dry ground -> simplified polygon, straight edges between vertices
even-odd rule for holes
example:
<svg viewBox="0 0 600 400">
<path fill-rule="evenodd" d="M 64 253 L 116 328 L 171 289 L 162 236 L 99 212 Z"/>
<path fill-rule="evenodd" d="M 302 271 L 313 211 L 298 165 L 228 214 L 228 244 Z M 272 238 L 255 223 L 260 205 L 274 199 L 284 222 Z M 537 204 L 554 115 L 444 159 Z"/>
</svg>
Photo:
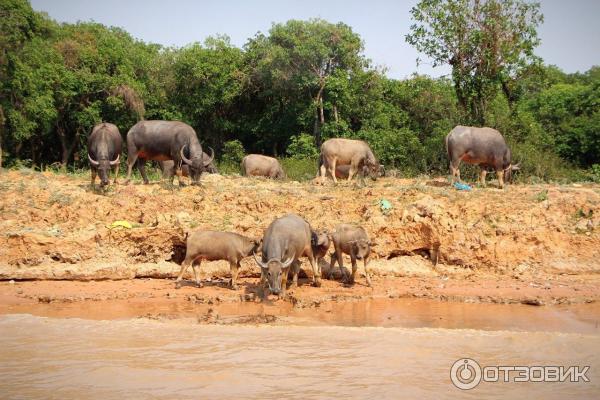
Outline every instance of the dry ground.
<svg viewBox="0 0 600 400">
<path fill-rule="evenodd" d="M 305 217 L 314 228 L 332 229 L 338 222 L 354 222 L 364 226 L 375 243 L 370 267 L 375 276 L 373 289 L 365 286 L 363 275 L 352 288 L 334 280 L 325 280 L 322 288 L 313 288 L 307 278 L 286 299 L 297 306 L 312 307 L 324 302 L 387 297 L 424 297 L 444 300 L 539 304 L 594 302 L 600 298 L 600 185 L 512 185 L 504 190 L 477 188 L 469 192 L 457 191 L 443 179 L 408 179 L 384 178 L 366 185 L 281 182 L 232 176 L 206 175 L 201 186 L 171 187 L 162 183 L 118 185 L 105 193 L 91 191 L 88 179 L 24 170 L 0 172 L 0 280 L 0 305 L 36 302 L 76 302 L 80 301 L 150 299 L 173 302 L 218 302 L 257 301 L 254 295 L 259 272 L 251 257 L 243 262 L 241 290 L 226 289 L 227 263 L 204 263 L 201 267 L 205 288 L 187 286 L 175 291 L 173 281 L 185 252 L 185 232 L 206 228 L 232 231 L 258 238 L 273 219 L 291 211 Z M 132 229 L 109 227 L 119 219 L 132 223 Z M 384 198 L 392 204 L 392 210 L 382 210 L 379 203 Z M 304 261 L 303 268 L 309 276 L 310 269 Z M 327 272 L 328 257 L 321 267 Z"/>
</svg>

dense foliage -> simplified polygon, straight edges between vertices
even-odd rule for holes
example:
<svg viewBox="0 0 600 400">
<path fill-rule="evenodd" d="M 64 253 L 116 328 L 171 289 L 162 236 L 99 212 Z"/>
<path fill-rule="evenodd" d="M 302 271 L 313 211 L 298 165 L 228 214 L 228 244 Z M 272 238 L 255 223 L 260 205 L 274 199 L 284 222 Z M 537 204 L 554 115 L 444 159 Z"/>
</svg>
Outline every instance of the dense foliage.
<svg viewBox="0 0 600 400">
<path fill-rule="evenodd" d="M 123 134 L 141 118 L 182 120 L 194 126 L 202 141 L 215 149 L 220 160 L 235 165 L 246 151 L 290 157 L 289 168 L 300 168 L 298 162 L 304 158 L 315 164 L 320 143 L 331 136 L 367 139 L 380 161 L 407 174 L 447 172 L 447 162 L 443 138 L 455 124 L 486 124 L 503 132 L 513 148 L 516 159 L 523 162 L 526 175 L 549 179 L 567 176 L 575 167 L 589 171 L 592 178 L 600 163 L 600 68 L 594 67 L 582 74 L 565 74 L 556 67 L 544 65 L 532 52 L 538 42 L 535 30 L 541 19 L 537 5 L 518 0 L 505 1 L 423 0 L 412 10 L 413 30 L 407 40 L 439 63 L 451 63 L 454 72 L 449 79 L 415 75 L 405 80 L 390 79 L 364 57 L 362 38 L 347 25 L 317 19 L 273 24 L 272 29 L 249 39 L 243 49 L 233 46 L 227 37 L 218 36 L 180 48 L 166 48 L 134 39 L 124 30 L 95 23 L 59 24 L 32 9 L 26 0 L 0 0 L 0 151 L 6 164 L 27 163 L 41 167 L 55 163 L 65 166 L 81 167 L 86 165 L 86 138 L 93 125 L 102 121 L 114 122 Z M 460 43 L 454 54 L 449 49 L 458 39 Z M 306 168 L 300 175 L 315 175 Z"/>
</svg>

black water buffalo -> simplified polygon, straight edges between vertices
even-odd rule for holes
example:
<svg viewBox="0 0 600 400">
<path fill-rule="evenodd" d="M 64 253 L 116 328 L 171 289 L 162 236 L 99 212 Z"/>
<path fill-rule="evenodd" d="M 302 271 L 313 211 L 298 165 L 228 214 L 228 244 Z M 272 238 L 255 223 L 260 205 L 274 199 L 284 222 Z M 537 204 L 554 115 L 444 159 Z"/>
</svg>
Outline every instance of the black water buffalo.
<svg viewBox="0 0 600 400">
<path fill-rule="evenodd" d="M 452 181 L 456 178 L 460 181 L 460 172 L 459 167 L 461 161 L 472 164 L 479 165 L 481 169 L 480 174 L 480 181 L 484 187 L 488 167 L 496 171 L 499 183 L 499 187 L 503 188 L 505 181 L 510 182 L 512 177 L 512 171 L 519 170 L 519 164 L 513 165 L 511 159 L 511 152 L 506 143 L 504 138 L 501 133 L 494 129 L 485 127 L 481 128 L 462 126 L 456 126 L 445 138 L 446 148 L 450 161 L 450 169 L 452 176 Z"/>
<path fill-rule="evenodd" d="M 337 166 L 349 165 L 350 167 L 347 180 L 350 181 L 355 174 L 360 171 L 364 174 L 369 173 L 373 179 L 379 176 L 380 166 L 368 144 L 365 141 L 340 138 L 333 138 L 324 142 L 321 146 L 319 174 L 323 180 L 328 173 L 337 184 L 336 172 Z"/>
<path fill-rule="evenodd" d="M 112 167 L 114 170 L 114 183 L 116 184 L 118 175 L 120 155 L 122 150 L 122 139 L 119 130 L 114 124 L 108 123 L 102 123 L 95 126 L 88 138 L 88 157 L 91 169 L 91 185 L 95 188 L 95 183 L 96 175 L 99 175 L 101 183 L 101 188 L 109 184 L 109 172 Z"/>
<path fill-rule="evenodd" d="M 129 182 L 133 166 L 136 162 L 145 184 L 149 183 L 144 166 L 146 160 L 166 161 L 170 159 L 174 161 L 171 178 L 171 182 L 174 175 L 178 175 L 179 183 L 183 185 L 181 174 L 181 164 L 189 165 L 191 179 L 198 184 L 201 174 L 214 158 L 214 152 L 211 148 L 211 156 L 209 160 L 203 160 L 202 153 L 202 147 L 193 128 L 185 123 L 177 121 L 140 121 L 131 128 L 127 134 L 128 162 L 127 182 Z"/>
<path fill-rule="evenodd" d="M 262 243 L 262 257 L 260 261 L 254 254 L 256 263 L 261 267 L 261 285 L 264 295 L 268 285 L 270 293 L 285 295 L 289 267 L 293 264 L 293 282 L 290 288 L 297 286 L 298 276 L 300 265 L 299 258 L 305 256 L 309 259 L 313 272 L 314 286 L 321 286 L 320 271 L 315 260 L 313 242 L 317 243 L 314 238 L 317 234 L 312 230 L 308 222 L 294 214 L 288 214 L 273 221 L 265 232 Z"/>
<path fill-rule="evenodd" d="M 261 176 L 276 179 L 285 179 L 285 174 L 281 165 L 276 158 L 266 156 L 258 154 L 251 154 L 244 157 L 241 163 L 242 176 Z"/>
<path fill-rule="evenodd" d="M 158 161 L 164 179 L 171 179 L 173 172 L 175 163 L 171 160 L 164 161 Z M 218 170 L 214 164 L 213 159 L 210 164 L 206 166 L 205 171 L 211 174 L 218 174 Z M 183 176 L 188 177 L 190 176 L 190 169 L 187 164 L 183 164 L 181 170 Z M 211 156 L 210 156 L 204 152 L 202 156 L 204 161 L 208 161 L 211 160 Z"/>
</svg>

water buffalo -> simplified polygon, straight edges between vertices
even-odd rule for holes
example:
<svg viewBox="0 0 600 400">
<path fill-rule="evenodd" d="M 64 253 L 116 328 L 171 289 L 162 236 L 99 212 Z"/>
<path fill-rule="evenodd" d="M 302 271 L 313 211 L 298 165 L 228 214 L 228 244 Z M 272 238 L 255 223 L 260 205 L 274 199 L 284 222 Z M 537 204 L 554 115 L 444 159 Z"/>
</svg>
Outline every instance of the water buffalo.
<svg viewBox="0 0 600 400">
<path fill-rule="evenodd" d="M 164 161 L 160 161 L 158 162 L 160 166 L 162 173 L 164 179 L 172 179 L 173 172 L 175 163 L 171 160 Z M 217 174 L 218 170 L 212 161 L 206 166 L 205 171 L 211 174 Z M 186 177 L 190 177 L 190 170 L 188 164 L 183 164 L 181 170 L 182 175 Z M 210 156 L 204 152 L 202 156 L 204 161 L 210 160 Z"/>
<path fill-rule="evenodd" d="M 472 164 L 479 165 L 481 169 L 480 174 L 481 185 L 485 186 L 485 179 L 487 172 L 487 168 L 492 168 L 496 171 L 499 183 L 499 187 L 503 188 L 505 181 L 510 182 L 512 177 L 512 171 L 519 170 L 519 164 L 513 165 L 511 159 L 511 152 L 506 143 L 501 133 L 494 129 L 485 127 L 481 128 L 462 126 L 456 126 L 445 138 L 446 148 L 450 161 L 450 167 L 453 183 L 457 177 L 460 182 L 460 172 L 459 167 L 461 161 Z"/>
<path fill-rule="evenodd" d="M 274 179 L 285 179 L 285 174 L 278 160 L 275 158 L 257 154 L 251 154 L 244 157 L 241 163 L 242 175 L 247 176 L 262 176 Z"/>
<path fill-rule="evenodd" d="M 300 263 L 298 258 L 305 256 L 309 259 L 313 272 L 314 286 L 321 286 L 320 272 L 316 263 L 312 245 L 314 233 L 308 222 L 294 214 L 288 214 L 273 221 L 265 232 L 262 243 L 262 256 L 260 261 L 254 254 L 256 262 L 261 268 L 261 285 L 264 296 L 268 285 L 270 293 L 285 295 L 289 267 L 293 264 L 293 281 L 290 288 L 297 286 Z"/>
<path fill-rule="evenodd" d="M 368 144 L 365 141 L 339 138 L 334 138 L 324 142 L 321 147 L 319 173 L 321 178 L 325 178 L 328 172 L 333 179 L 337 184 L 336 171 L 337 166 L 348 165 L 350 166 L 347 179 L 349 182 L 358 171 L 369 172 L 372 177 L 376 178 L 379 173 L 380 166 Z"/>
<path fill-rule="evenodd" d="M 325 257 L 330 246 L 330 240 L 328 234 L 324 229 L 319 231 L 313 232 L 311 239 L 314 258 L 318 266 L 320 260 Z"/>
<path fill-rule="evenodd" d="M 127 134 L 128 164 L 127 181 L 129 182 L 133 166 L 136 162 L 145 184 L 149 182 L 144 168 L 146 160 L 153 160 L 162 161 L 173 160 L 171 182 L 175 174 L 177 174 L 180 185 L 184 185 L 181 178 L 181 165 L 185 164 L 189 166 L 191 179 L 198 184 L 201 174 L 214 158 L 214 152 L 211 148 L 211 158 L 204 161 L 202 147 L 193 128 L 185 123 L 176 121 L 140 121 L 133 126 Z"/>
<path fill-rule="evenodd" d="M 331 258 L 329 273 L 329 278 L 331 279 L 336 260 L 338 262 L 344 281 L 353 284 L 355 280 L 355 276 L 357 269 L 357 260 L 363 260 L 367 284 L 371 287 L 371 281 L 368 269 L 368 265 L 371 243 L 365 230 L 361 227 L 350 224 L 338 224 L 331 236 L 335 251 Z M 352 274 L 349 280 L 343 266 L 343 253 L 350 255 L 352 266 Z"/>
<path fill-rule="evenodd" d="M 238 288 L 236 283 L 241 260 L 257 251 L 260 245 L 260 241 L 243 236 L 232 232 L 210 231 L 196 231 L 187 238 L 187 243 L 186 256 L 182 264 L 181 269 L 176 281 L 176 286 L 179 287 L 184 273 L 189 265 L 193 267 L 194 276 L 197 286 L 202 287 L 196 269 L 196 262 L 199 267 L 202 260 L 210 261 L 221 260 L 229 261 L 230 264 L 231 276 L 230 286 L 233 290 Z"/>
<path fill-rule="evenodd" d="M 367 176 L 371 176 L 371 178 L 375 180 L 378 176 L 380 177 L 385 176 L 385 168 L 381 163 L 379 166 L 379 172 L 376 176 L 370 172 L 367 166 L 364 166 L 355 174 L 363 179 Z M 351 167 L 350 165 L 338 165 L 335 172 L 336 178 L 341 179 L 346 179 L 348 178 Z"/>
<path fill-rule="evenodd" d="M 116 184 L 118 175 L 120 155 L 122 150 L 122 139 L 119 130 L 114 124 L 108 123 L 100 123 L 94 127 L 88 139 L 88 157 L 91 169 L 91 186 L 95 187 L 96 174 L 100 176 L 101 188 L 109 184 L 109 172 L 112 167 L 114 170 L 114 183 Z"/>
</svg>

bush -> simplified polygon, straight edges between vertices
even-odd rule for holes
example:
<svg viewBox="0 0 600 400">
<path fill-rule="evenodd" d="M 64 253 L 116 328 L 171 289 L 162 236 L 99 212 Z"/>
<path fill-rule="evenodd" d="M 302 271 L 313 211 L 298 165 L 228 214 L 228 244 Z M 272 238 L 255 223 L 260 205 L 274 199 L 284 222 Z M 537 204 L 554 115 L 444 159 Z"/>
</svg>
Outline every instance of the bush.
<svg viewBox="0 0 600 400">
<path fill-rule="evenodd" d="M 292 136 L 290 142 L 289 146 L 287 148 L 286 152 L 290 157 L 299 159 L 314 158 L 318 156 L 319 152 L 315 144 L 313 136 L 305 133 L 301 133 L 300 135 Z"/>
<path fill-rule="evenodd" d="M 388 167 L 401 169 L 405 172 L 412 173 L 425 172 L 426 170 L 424 149 L 416 134 L 409 129 L 405 128 L 399 129 L 362 131 L 357 134 L 359 138 L 366 141 L 370 146 L 379 162 Z"/>
<path fill-rule="evenodd" d="M 226 165 L 229 164 L 240 164 L 245 155 L 245 150 L 242 144 L 239 140 L 234 140 L 225 142 L 223 148 L 222 163 Z"/>
<path fill-rule="evenodd" d="M 600 183 L 600 164 L 596 164 L 592 165 L 590 173 L 592 181 L 597 182 L 595 183 Z"/>
</svg>

